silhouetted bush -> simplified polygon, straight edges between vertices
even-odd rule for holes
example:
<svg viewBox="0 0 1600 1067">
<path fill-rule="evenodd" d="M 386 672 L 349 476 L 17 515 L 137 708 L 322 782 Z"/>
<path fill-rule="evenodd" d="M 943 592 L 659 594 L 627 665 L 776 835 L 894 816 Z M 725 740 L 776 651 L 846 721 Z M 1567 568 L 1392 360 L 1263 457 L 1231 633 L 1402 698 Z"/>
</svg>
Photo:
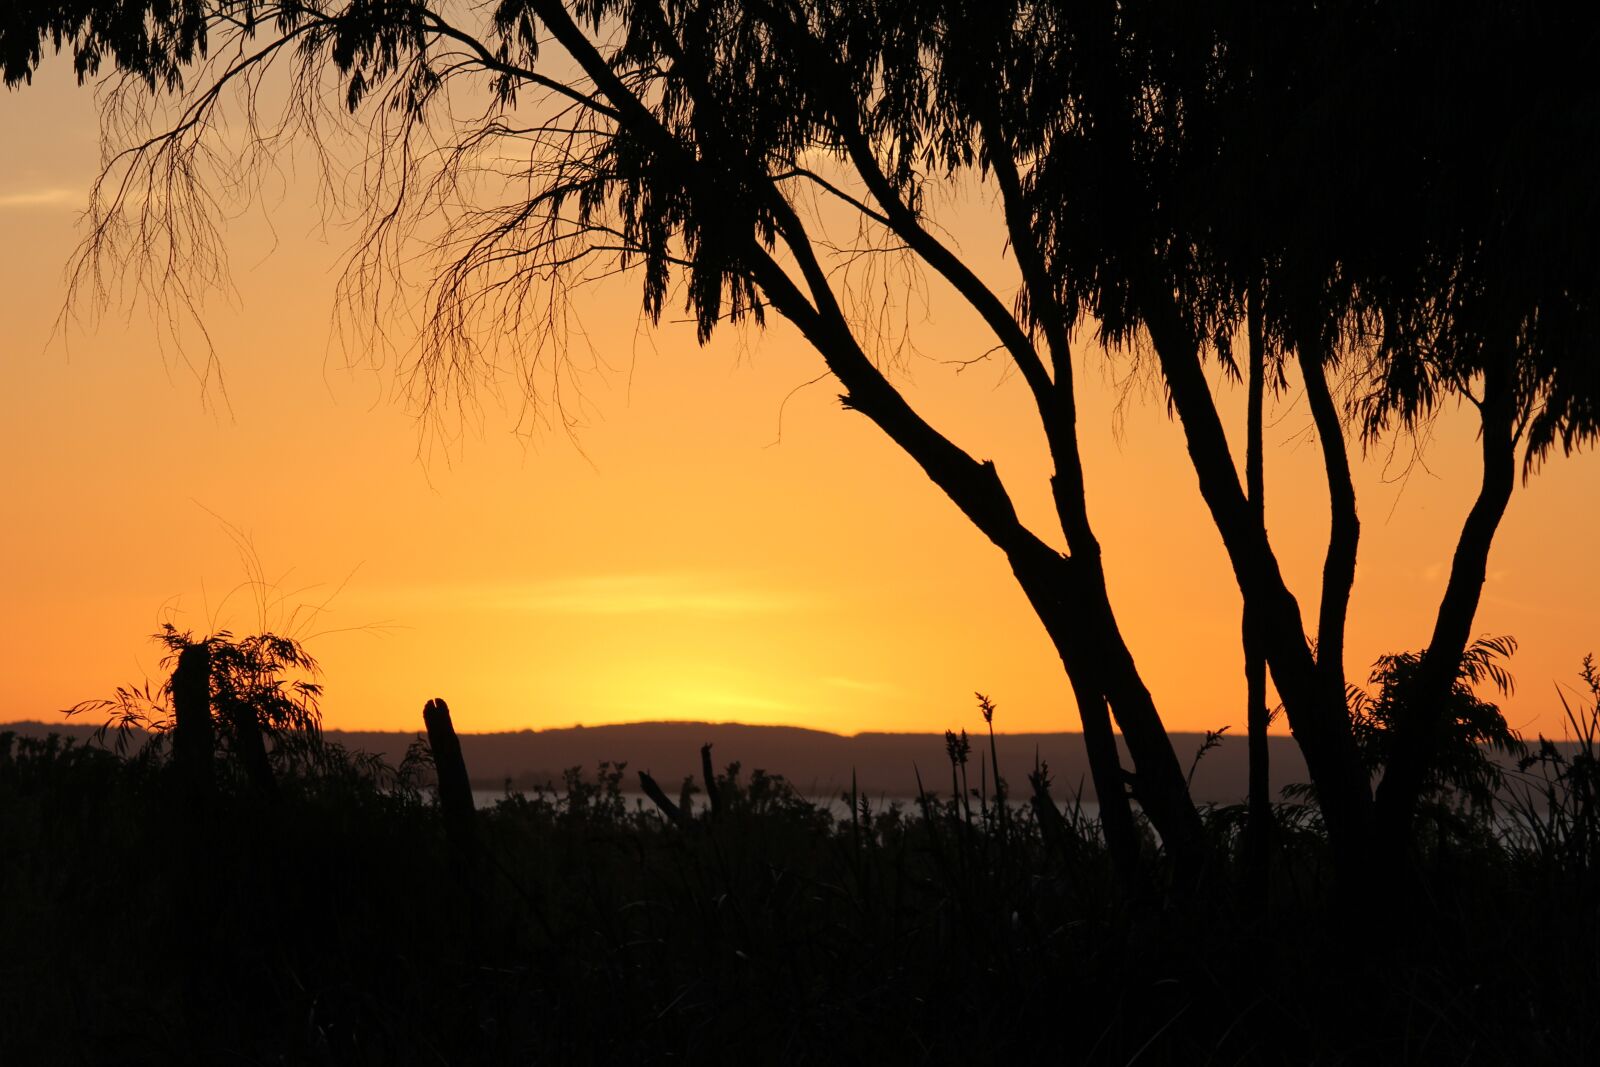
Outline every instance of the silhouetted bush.
<svg viewBox="0 0 1600 1067">
<path fill-rule="evenodd" d="M 465 870 L 453 862 L 440 813 L 425 789 L 426 753 L 415 749 L 403 767 L 280 735 L 280 792 L 266 798 L 243 775 L 219 771 L 216 791 L 197 812 L 159 744 L 109 749 L 0 735 L 0 964 L 8 1008 L 0 1017 L 6 1062 L 572 1063 L 751 1060 L 757 1062 L 994 1062 L 1021 1057 L 1083 1063 L 1582 1062 L 1596 1037 L 1591 1004 L 1600 992 L 1600 903 L 1594 889 L 1595 706 L 1568 707 L 1580 746 L 1542 745 L 1507 787 L 1528 786 L 1520 821 L 1476 821 L 1424 841 L 1426 905 L 1336 896 L 1315 806 L 1280 804 L 1267 911 L 1257 914 L 1242 894 L 1242 807 L 1205 811 L 1213 860 L 1197 887 L 1179 894 L 1168 885 L 1159 841 L 1146 825 L 1143 875 L 1131 886 L 1114 869 L 1093 817 L 1073 802 L 1050 831 L 1037 803 L 1000 808 L 981 782 L 965 797 L 925 793 L 909 811 L 853 790 L 840 813 L 803 798 L 783 777 L 730 764 L 714 777 L 721 810 L 690 800 L 676 824 L 628 793 L 622 763 L 504 798 L 477 813 L 484 862 Z M 1600 704 L 1600 680 L 1590 665 L 1585 681 Z M 1029 777 L 1048 794 L 1048 767 Z"/>
</svg>

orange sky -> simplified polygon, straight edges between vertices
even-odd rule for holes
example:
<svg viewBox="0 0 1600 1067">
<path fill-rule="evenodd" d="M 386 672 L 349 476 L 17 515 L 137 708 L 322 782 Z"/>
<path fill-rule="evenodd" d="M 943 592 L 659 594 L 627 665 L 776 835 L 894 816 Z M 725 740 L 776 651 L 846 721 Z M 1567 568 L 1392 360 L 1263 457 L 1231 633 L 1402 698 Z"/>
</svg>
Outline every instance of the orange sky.
<svg viewBox="0 0 1600 1067">
<path fill-rule="evenodd" d="M 397 390 L 392 358 L 349 366 L 329 327 L 343 232 L 320 232 L 297 173 L 287 172 L 266 205 L 229 226 L 235 295 L 208 304 L 205 321 L 225 374 L 226 394 L 202 390 L 179 352 L 163 348 L 144 308 L 57 330 L 67 262 L 98 154 L 94 102 L 56 64 L 30 88 L 0 96 L 0 229 L 9 253 L 0 264 L 0 438 L 8 458 L 0 511 L 0 720 L 53 717 L 60 708 L 157 673 L 158 649 L 146 639 L 164 619 L 194 630 L 259 628 L 263 614 L 228 527 L 244 532 L 272 586 L 264 623 L 293 630 L 324 663 L 329 727 L 417 729 L 424 699 L 445 695 L 464 731 L 675 718 L 799 724 L 843 732 L 975 727 L 974 689 L 995 697 L 1003 730 L 1077 729 L 1059 663 L 997 553 L 864 417 L 840 410 L 818 358 L 783 324 L 695 347 L 692 326 L 642 324 L 634 279 L 589 292 L 578 305 L 598 369 L 583 375 L 576 443 L 550 429 L 516 435 L 517 396 L 486 394 L 455 440 L 429 447 Z M 1085 344 L 1078 357 L 1091 502 L 1124 630 L 1173 729 L 1243 728 L 1237 593 L 1165 405 L 1146 392 L 1117 407 L 1128 365 Z M 1573 681 L 1583 653 L 1600 645 L 1600 564 L 1592 552 L 1598 461 L 1559 458 L 1516 495 L 1500 534 L 1476 630 L 1520 639 L 1509 719 L 1524 732 L 1562 730 L 1554 683 Z M 1375 656 L 1425 642 L 1458 526 L 1474 491 L 1473 421 L 1459 413 L 1441 419 L 1420 465 L 1369 457 L 1358 475 L 1364 535 L 1349 640 L 1351 680 L 1362 681 Z M 909 310 L 916 349 L 898 378 L 936 425 L 999 466 L 1026 516 L 1048 530 L 1047 467 L 1023 385 L 990 364 L 954 369 L 992 344 L 933 286 Z M 1269 418 L 1269 526 L 1303 606 L 1314 604 L 1326 523 L 1317 452 L 1303 400 L 1291 391 Z M 944 218 L 965 253 L 1005 290 L 1007 269 L 985 204 L 956 199 Z M 1237 436 L 1242 390 L 1216 386 Z"/>
</svg>

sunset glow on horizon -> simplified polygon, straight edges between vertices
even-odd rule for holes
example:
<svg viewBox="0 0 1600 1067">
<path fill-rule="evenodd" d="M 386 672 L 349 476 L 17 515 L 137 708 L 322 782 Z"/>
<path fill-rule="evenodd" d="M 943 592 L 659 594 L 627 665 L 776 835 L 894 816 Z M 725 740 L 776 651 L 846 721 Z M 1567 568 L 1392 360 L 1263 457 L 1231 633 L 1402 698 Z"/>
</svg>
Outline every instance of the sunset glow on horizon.
<svg viewBox="0 0 1600 1067">
<path fill-rule="evenodd" d="M 29 89 L 0 96 L 0 223 L 11 247 L 0 288 L 5 333 L 3 439 L 9 459 L 0 536 L 6 562 L 0 635 L 0 721 L 56 718 L 63 707 L 160 674 L 152 634 L 163 621 L 197 632 L 287 630 L 323 663 L 329 728 L 416 730 L 424 699 L 444 695 L 464 732 L 675 719 L 798 725 L 844 733 L 975 728 L 974 689 L 999 703 L 996 728 L 1008 732 L 1079 729 L 1061 664 L 999 553 L 876 427 L 841 406 L 819 358 L 785 322 L 721 331 L 702 349 L 676 299 L 655 329 L 641 317 L 636 276 L 620 277 L 577 296 L 573 387 L 556 414 L 530 426 L 512 380 L 438 422 L 418 423 L 399 385 L 408 329 L 392 326 L 399 353 L 347 359 L 338 342 L 333 289 L 352 233 L 324 225 L 300 175 L 285 168 L 264 202 L 229 224 L 233 296 L 208 300 L 202 317 L 222 375 L 204 385 L 189 364 L 207 351 L 192 326 L 176 349 L 141 308 L 57 324 L 67 292 L 63 278 L 99 158 L 95 99 L 54 62 Z M 1244 729 L 1238 592 L 1163 396 L 1127 353 L 1104 354 L 1084 331 L 1076 361 L 1090 502 L 1121 623 L 1170 730 Z M 1574 682 L 1584 653 L 1600 649 L 1600 571 L 1592 536 L 1600 460 L 1586 454 L 1552 459 L 1516 492 L 1498 536 L 1475 633 L 1517 637 L 1516 694 L 1501 703 L 1513 728 L 1559 736 L 1565 723 L 1555 686 Z M 1474 419 L 1454 410 L 1440 417 L 1418 455 L 1408 437 L 1373 448 L 1356 473 L 1364 532 L 1348 637 L 1348 675 L 1359 684 L 1378 655 L 1423 647 L 1477 477 Z M 993 458 L 1030 526 L 1052 543 L 1047 454 L 1022 381 L 981 356 L 993 343 L 934 286 L 892 296 L 913 343 L 894 377 L 928 419 L 980 458 Z M 1267 417 L 1267 514 L 1278 555 L 1308 619 L 1314 612 L 1328 519 L 1312 423 L 1293 378 Z M 1013 286 L 990 204 L 956 201 L 945 220 L 965 254 L 1008 300 Z M 1211 368 L 1237 447 L 1244 391 Z"/>
</svg>

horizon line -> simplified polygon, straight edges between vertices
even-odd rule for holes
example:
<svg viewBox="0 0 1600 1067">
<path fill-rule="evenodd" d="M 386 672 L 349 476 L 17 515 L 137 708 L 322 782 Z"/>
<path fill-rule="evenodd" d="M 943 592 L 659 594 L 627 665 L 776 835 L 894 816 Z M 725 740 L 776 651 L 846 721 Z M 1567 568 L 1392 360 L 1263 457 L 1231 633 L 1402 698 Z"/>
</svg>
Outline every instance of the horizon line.
<svg viewBox="0 0 1600 1067">
<path fill-rule="evenodd" d="M 493 736 L 513 734 L 597 730 L 654 726 L 673 726 L 740 727 L 754 729 L 797 730 L 844 739 L 852 739 L 867 736 L 941 737 L 945 730 L 861 730 L 849 734 L 818 727 L 784 723 L 756 723 L 737 720 L 689 719 L 642 719 L 592 724 L 574 723 L 556 726 L 528 727 L 486 730 L 455 729 L 458 736 Z M 53 723 L 40 719 L 21 719 L 0 723 L 0 731 L 22 726 L 39 726 L 50 730 L 56 726 L 85 727 L 99 730 L 102 725 L 69 720 Z M 322 728 L 322 733 L 367 734 L 424 734 L 424 729 L 386 728 L 356 728 L 335 726 Z M 1081 729 L 1007 731 L 998 729 L 993 732 L 996 737 L 1083 735 Z M 1206 735 L 1206 730 L 1169 729 L 1168 735 Z M 1267 737 L 1293 740 L 1293 734 L 1274 732 Z M 1222 739 L 1244 738 L 1246 734 L 1229 731 Z M 968 730 L 968 737 L 976 740 L 988 733 Z M 1118 737 L 1123 736 L 1120 731 L 1114 731 Z"/>
</svg>

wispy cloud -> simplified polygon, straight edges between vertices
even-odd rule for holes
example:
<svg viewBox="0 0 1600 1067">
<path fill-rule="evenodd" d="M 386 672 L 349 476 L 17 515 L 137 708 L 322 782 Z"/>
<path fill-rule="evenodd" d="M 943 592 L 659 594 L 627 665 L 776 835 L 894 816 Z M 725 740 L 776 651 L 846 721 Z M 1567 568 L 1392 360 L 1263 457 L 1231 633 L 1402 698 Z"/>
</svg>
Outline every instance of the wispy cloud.
<svg viewBox="0 0 1600 1067">
<path fill-rule="evenodd" d="M 602 708 L 610 715 L 636 721 L 659 719 L 690 719 L 714 721 L 738 721 L 758 717 L 780 716 L 797 719 L 802 708 L 792 702 L 750 690 L 692 683 L 682 685 L 668 684 L 646 697 L 633 696 L 604 702 Z"/>
<path fill-rule="evenodd" d="M 84 200 L 84 195 L 80 190 L 65 188 L 45 188 L 32 190 L 9 192 L 0 192 L 0 210 L 7 209 L 56 206 L 60 207 L 81 206 Z"/>
<path fill-rule="evenodd" d="M 893 692 L 895 687 L 887 683 L 835 676 L 828 676 L 820 679 L 823 684 L 839 688 L 855 691 L 879 694 Z"/>
<path fill-rule="evenodd" d="M 680 695 L 678 702 L 698 707 L 767 712 L 785 712 L 797 710 L 796 705 L 789 702 L 747 693 L 720 691 L 695 690 Z"/>
<path fill-rule="evenodd" d="M 571 576 L 530 583 L 465 585 L 396 591 L 406 599 L 444 606 L 513 612 L 566 615 L 633 615 L 637 614 L 710 615 L 741 615 L 774 613 L 798 609 L 812 602 L 811 596 L 763 587 L 750 579 L 731 574 L 711 572 L 660 572 Z"/>
<path fill-rule="evenodd" d="M 586 576 L 549 581 L 522 592 L 518 598 L 527 609 L 540 612 L 570 614 L 629 614 L 652 613 L 692 614 L 746 614 L 776 611 L 794 606 L 794 598 L 773 591 L 756 588 L 720 575 L 681 573 L 610 575 Z"/>
</svg>

